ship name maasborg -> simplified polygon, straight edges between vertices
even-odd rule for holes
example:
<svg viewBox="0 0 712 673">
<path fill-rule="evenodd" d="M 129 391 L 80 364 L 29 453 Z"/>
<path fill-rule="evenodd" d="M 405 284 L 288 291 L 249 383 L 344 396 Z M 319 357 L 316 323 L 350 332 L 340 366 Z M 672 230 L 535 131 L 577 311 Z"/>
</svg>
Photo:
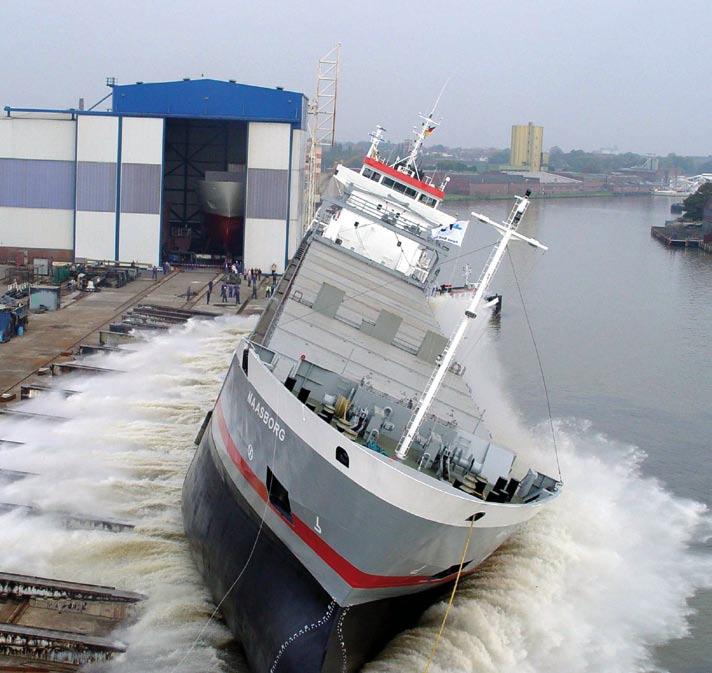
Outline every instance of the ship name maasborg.
<svg viewBox="0 0 712 673">
<path fill-rule="evenodd" d="M 247 401 L 253 411 L 258 417 L 279 440 L 280 442 L 284 442 L 285 438 L 285 430 L 280 425 L 276 418 L 264 404 L 256 400 L 255 396 L 251 390 L 247 396 Z"/>
</svg>

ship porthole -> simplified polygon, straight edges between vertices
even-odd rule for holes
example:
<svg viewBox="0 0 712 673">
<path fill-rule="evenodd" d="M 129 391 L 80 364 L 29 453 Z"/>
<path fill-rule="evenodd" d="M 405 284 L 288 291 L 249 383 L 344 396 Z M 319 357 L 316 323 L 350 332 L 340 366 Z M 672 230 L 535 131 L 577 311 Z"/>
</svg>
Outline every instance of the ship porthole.
<svg viewBox="0 0 712 673">
<path fill-rule="evenodd" d="M 348 468 L 349 466 L 349 457 L 347 451 L 343 448 L 337 445 L 336 450 L 336 460 Z"/>
</svg>

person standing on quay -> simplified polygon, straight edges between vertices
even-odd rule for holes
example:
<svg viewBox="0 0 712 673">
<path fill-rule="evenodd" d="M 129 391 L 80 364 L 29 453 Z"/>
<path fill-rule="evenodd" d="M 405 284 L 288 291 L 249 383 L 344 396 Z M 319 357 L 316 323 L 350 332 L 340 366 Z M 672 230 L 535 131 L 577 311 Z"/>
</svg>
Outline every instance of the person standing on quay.
<svg viewBox="0 0 712 673">
<path fill-rule="evenodd" d="M 240 305 L 240 285 L 239 280 L 235 285 L 235 301 L 236 305 Z"/>
<path fill-rule="evenodd" d="M 227 288 L 225 283 L 224 282 L 221 286 L 220 294 L 222 302 L 225 303 L 227 302 Z"/>
<path fill-rule="evenodd" d="M 206 298 L 206 302 L 209 306 L 210 300 L 213 287 L 213 281 L 212 279 L 208 282 Z"/>
</svg>

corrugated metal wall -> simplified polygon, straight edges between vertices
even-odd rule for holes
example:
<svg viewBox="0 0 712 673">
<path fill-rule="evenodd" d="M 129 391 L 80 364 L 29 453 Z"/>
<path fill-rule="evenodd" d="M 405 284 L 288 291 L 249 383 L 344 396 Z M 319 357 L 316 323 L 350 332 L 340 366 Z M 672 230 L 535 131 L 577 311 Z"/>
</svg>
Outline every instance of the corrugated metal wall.
<svg viewBox="0 0 712 673">
<path fill-rule="evenodd" d="M 244 257 L 246 267 L 258 267 L 268 271 L 275 263 L 280 273 L 284 268 L 288 233 L 289 183 L 291 140 L 291 128 L 290 124 L 251 122 L 248 129 L 247 182 Z"/>
<path fill-rule="evenodd" d="M 72 210 L 74 206 L 74 182 L 75 166 L 73 161 L 0 158 L 0 207 L 33 208 Z"/>
<path fill-rule="evenodd" d="M 0 118 L 0 247 L 62 249 L 81 258 L 159 263 L 164 153 L 164 119 L 82 114 L 75 118 Z M 304 131 L 293 129 L 290 123 L 250 122 L 248 133 L 245 234 L 245 263 L 268 270 L 274 262 L 281 272 L 287 257 L 294 253 L 301 233 L 301 202 L 304 160 Z"/>
<path fill-rule="evenodd" d="M 154 264 L 159 264 L 161 194 L 162 186 L 163 119 L 79 116 L 77 138 L 76 232 L 75 249 L 77 257 L 115 260 Z"/>
<path fill-rule="evenodd" d="M 77 257 L 94 259 L 111 260 L 115 259 L 116 245 L 116 214 L 118 143 L 119 118 L 111 116 L 79 116 L 77 123 L 77 177 L 75 229 L 75 253 Z"/>
<path fill-rule="evenodd" d="M 0 121 L 0 247 L 6 251 L 16 248 L 39 248 L 54 251 L 65 250 L 68 255 L 73 246 L 73 223 L 75 168 L 74 141 L 74 122 L 69 119 L 18 119 L 3 117 Z"/>
<path fill-rule="evenodd" d="M 246 216 L 250 218 L 273 219 L 286 219 L 288 208 L 289 176 L 289 170 L 278 170 L 259 168 L 249 168 L 248 173 L 248 189 L 246 207 Z"/>
<path fill-rule="evenodd" d="M 291 258 L 295 253 L 302 235 L 304 194 L 305 182 L 305 167 L 307 132 L 303 130 L 295 129 L 292 132 L 292 154 L 290 188 L 289 228 L 288 257 Z"/>
<path fill-rule="evenodd" d="M 77 210 L 115 213 L 116 203 L 117 167 L 115 163 L 110 163 L 87 161 L 78 161 L 77 166 L 76 203 Z"/>
<path fill-rule="evenodd" d="M 160 214 L 161 196 L 161 164 L 128 164 L 122 162 L 121 197 L 121 213 L 149 214 L 156 215 Z"/>
<path fill-rule="evenodd" d="M 118 243 L 119 257 L 122 261 L 134 261 L 159 265 L 160 245 L 164 119 L 136 118 L 125 117 L 122 126 L 121 161 L 121 190 Z"/>
</svg>

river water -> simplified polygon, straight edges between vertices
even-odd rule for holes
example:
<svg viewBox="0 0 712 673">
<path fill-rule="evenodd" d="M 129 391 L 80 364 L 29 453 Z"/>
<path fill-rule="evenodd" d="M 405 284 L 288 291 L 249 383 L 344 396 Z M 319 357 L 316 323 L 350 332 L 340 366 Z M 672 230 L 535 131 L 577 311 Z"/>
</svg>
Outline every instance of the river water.
<svg viewBox="0 0 712 673">
<path fill-rule="evenodd" d="M 707 350 L 712 328 L 712 256 L 695 250 L 669 250 L 650 237 L 650 226 L 670 218 L 668 198 L 635 197 L 534 201 L 521 230 L 551 247 L 546 254 L 522 243 L 512 245 L 511 262 L 505 258 L 493 287 L 504 295 L 501 319 L 463 346 L 475 395 L 494 437 L 523 449 L 547 474 L 557 474 L 541 376 L 512 267 L 520 284 L 548 386 L 565 487 L 557 505 L 541 514 L 464 586 L 457 599 L 435 661 L 440 671 L 592 673 L 666 670 L 672 673 L 710 673 L 712 667 L 712 528 L 707 508 L 712 506 L 712 365 Z M 368 672 L 421 670 L 444 609 L 440 605 L 427 613 L 420 628 L 395 640 Z M 464 245 L 464 255 L 443 272 L 444 279 L 461 282 L 463 262 L 479 271 L 489 251 L 471 252 L 497 239 L 485 224 L 472 224 Z M 472 209 L 502 221 L 512 204 L 501 202 L 458 203 L 457 214 L 466 219 Z"/>
<path fill-rule="evenodd" d="M 712 669 L 712 527 L 706 507 L 712 506 L 710 452 L 712 365 L 705 353 L 712 330 L 712 257 L 693 251 L 669 251 L 649 237 L 649 227 L 666 219 L 668 199 L 616 198 L 533 202 L 522 230 L 551 246 L 546 255 L 520 243 L 511 252 L 548 386 L 565 490 L 561 498 L 490 559 L 459 591 L 431 671 L 497 673 L 631 672 L 710 673 Z M 193 437 L 217 393 L 237 338 L 253 325 L 247 318 L 221 318 L 211 323 L 194 323 L 151 339 L 131 353 L 92 356 L 98 363 L 122 371 L 97 378 L 69 377 L 65 386 L 83 392 L 68 398 L 46 397 L 25 403 L 25 409 L 71 418 L 61 425 L 0 419 L 0 438 L 26 442 L 22 447 L 0 449 L 0 467 L 38 473 L 34 477 L 0 487 L 0 502 L 35 503 L 47 509 L 89 512 L 136 522 L 133 534 L 67 531 L 48 517 L 28 519 L 17 513 L 0 516 L 0 569 L 117 586 L 149 595 L 138 622 L 117 635 L 130 645 L 128 654 L 108 667 L 117 673 L 244 671 L 220 621 L 208 621 L 213 609 L 191 562 L 180 519 L 180 487 L 194 450 Z M 509 260 L 505 260 L 494 285 L 505 296 L 501 319 L 469 338 L 463 349 L 468 376 L 493 435 L 526 451 L 540 469 L 557 474 L 540 372 Z M 417 628 L 396 638 L 365 670 L 403 673 L 422 670 L 443 612 L 441 604 L 428 611 Z M 462 263 L 480 268 L 488 251 L 471 252 L 496 240 L 484 225 L 471 225 L 461 256 L 441 276 L 460 281 Z M 473 208 L 500 219 L 506 215 L 508 203 L 456 204 L 463 217 Z"/>
</svg>

